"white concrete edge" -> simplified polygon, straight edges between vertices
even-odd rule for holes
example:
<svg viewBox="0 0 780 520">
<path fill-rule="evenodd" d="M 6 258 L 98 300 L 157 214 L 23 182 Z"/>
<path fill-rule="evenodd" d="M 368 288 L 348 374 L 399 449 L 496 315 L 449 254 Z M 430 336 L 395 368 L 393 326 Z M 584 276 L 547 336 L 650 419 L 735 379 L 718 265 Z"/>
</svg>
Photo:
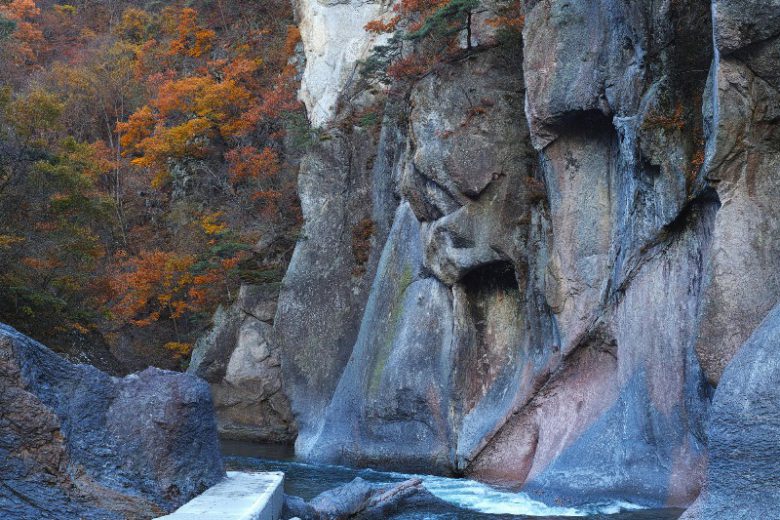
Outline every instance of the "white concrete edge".
<svg viewBox="0 0 780 520">
<path fill-rule="evenodd" d="M 158 518 L 155 520 L 176 520 L 180 518 L 184 520 L 196 518 L 207 520 L 221 520 L 226 517 L 232 520 L 279 520 L 283 508 L 284 498 L 284 472 L 242 472 L 232 471 L 226 473 L 226 476 L 217 483 L 170 514 Z M 243 512 L 234 512 L 215 510 L 207 513 L 192 511 L 192 506 L 200 505 L 209 499 L 209 493 L 212 489 L 229 484 L 231 480 L 240 481 L 244 477 L 252 478 L 252 476 L 269 478 L 275 481 L 269 483 L 253 502 L 245 507 Z M 250 489 L 248 495 L 252 494 Z"/>
</svg>

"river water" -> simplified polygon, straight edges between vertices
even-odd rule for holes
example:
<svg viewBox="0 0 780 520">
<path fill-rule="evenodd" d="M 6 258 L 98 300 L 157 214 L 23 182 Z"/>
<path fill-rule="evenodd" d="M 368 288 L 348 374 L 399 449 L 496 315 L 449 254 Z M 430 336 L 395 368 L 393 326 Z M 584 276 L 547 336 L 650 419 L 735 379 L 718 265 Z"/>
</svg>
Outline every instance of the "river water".
<svg viewBox="0 0 780 520">
<path fill-rule="evenodd" d="M 285 473 L 285 492 L 308 500 L 323 492 L 347 483 L 357 477 L 375 483 L 396 483 L 415 477 L 423 478 L 425 488 L 449 505 L 440 508 L 400 511 L 391 520 L 520 520 L 524 519 L 549 520 L 575 517 L 594 520 L 678 520 L 682 510 L 640 510 L 630 504 L 622 503 L 594 504 L 586 508 L 577 509 L 544 505 L 521 493 L 497 489 L 471 480 L 422 475 L 414 475 L 319 464 L 312 464 L 296 461 L 290 447 L 270 446 L 227 441 L 222 444 L 228 470 L 261 471 L 281 471 Z"/>
</svg>

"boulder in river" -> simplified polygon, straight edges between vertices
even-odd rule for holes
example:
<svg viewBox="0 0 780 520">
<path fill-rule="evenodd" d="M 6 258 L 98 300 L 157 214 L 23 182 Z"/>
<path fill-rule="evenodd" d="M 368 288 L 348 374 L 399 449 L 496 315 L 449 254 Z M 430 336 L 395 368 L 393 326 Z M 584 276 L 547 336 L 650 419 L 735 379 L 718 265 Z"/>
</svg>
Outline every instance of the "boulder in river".
<svg viewBox="0 0 780 520">
<path fill-rule="evenodd" d="M 71 364 L 42 345 L 4 325 L 0 325 L 0 517 L 17 520 L 108 519 L 142 519 L 156 517 L 172 510 L 220 480 L 224 473 L 208 384 L 193 376 L 151 368 L 121 379 L 110 376 L 91 366 Z"/>
<path fill-rule="evenodd" d="M 391 485 L 373 484 L 358 477 L 343 486 L 322 493 L 307 503 L 299 497 L 286 496 L 283 514 L 285 518 L 297 517 L 306 520 L 344 520 L 353 519 L 368 520 L 388 518 L 402 507 L 411 508 L 433 503 L 439 504 L 443 503 L 426 490 L 421 479 L 415 478 Z"/>
</svg>

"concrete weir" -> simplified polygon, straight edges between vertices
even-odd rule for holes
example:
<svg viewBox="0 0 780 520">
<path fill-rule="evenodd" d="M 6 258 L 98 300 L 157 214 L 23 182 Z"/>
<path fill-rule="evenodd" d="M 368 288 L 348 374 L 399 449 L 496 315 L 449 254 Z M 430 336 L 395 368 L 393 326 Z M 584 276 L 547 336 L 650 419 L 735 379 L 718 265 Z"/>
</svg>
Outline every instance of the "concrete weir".
<svg viewBox="0 0 780 520">
<path fill-rule="evenodd" d="M 240 472 L 229 472 L 224 480 L 189 502 L 170 515 L 161 517 L 157 520 L 278 520 L 281 514 L 284 498 L 283 486 L 284 474 L 279 472 L 250 473 Z"/>
</svg>

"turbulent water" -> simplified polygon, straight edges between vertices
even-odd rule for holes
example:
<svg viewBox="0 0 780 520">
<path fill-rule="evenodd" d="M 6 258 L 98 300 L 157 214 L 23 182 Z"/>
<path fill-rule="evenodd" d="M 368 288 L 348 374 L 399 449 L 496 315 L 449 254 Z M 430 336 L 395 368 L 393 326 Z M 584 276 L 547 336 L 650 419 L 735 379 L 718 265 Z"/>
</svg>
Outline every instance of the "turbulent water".
<svg viewBox="0 0 780 520">
<path fill-rule="evenodd" d="M 636 507 L 626 503 L 595 504 L 583 509 L 550 506 L 534 500 L 524 494 L 496 489 L 475 481 L 424 475 L 414 475 L 309 463 L 296 462 L 288 448 L 228 442 L 223 445 L 229 469 L 246 470 L 281 471 L 285 473 L 285 490 L 287 494 L 300 496 L 308 500 L 325 491 L 349 482 L 358 476 L 370 482 L 383 483 L 399 482 L 414 476 L 423 478 L 426 489 L 451 506 L 435 510 L 407 510 L 392 516 L 393 520 L 486 520 L 536 518 L 547 519 L 573 517 L 616 520 L 676 520 L 681 514 L 681 510 L 640 510 Z"/>
</svg>

